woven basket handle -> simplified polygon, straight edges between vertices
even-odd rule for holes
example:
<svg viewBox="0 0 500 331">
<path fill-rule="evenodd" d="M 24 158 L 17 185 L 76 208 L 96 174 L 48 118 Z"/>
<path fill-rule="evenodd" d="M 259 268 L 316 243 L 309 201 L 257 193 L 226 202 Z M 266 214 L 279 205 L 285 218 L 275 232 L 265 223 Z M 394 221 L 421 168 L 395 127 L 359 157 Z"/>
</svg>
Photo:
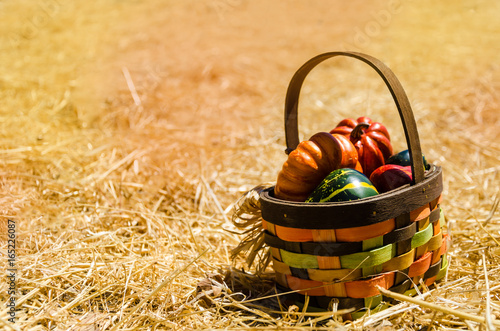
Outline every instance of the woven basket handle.
<svg viewBox="0 0 500 331">
<path fill-rule="evenodd" d="M 415 120 L 408 98 L 401 84 L 392 71 L 387 66 L 377 59 L 371 56 L 365 54 L 354 52 L 329 52 L 318 55 L 306 62 L 303 66 L 299 68 L 292 78 L 289 85 L 285 101 L 285 132 L 287 148 L 286 153 L 288 154 L 296 148 L 299 144 L 298 129 L 298 119 L 297 115 L 298 107 L 298 103 L 301 87 L 305 78 L 312 69 L 323 61 L 336 56 L 342 56 L 353 57 L 366 63 L 372 67 L 383 79 L 390 91 L 396 104 L 401 119 L 405 134 L 410 156 L 413 179 L 412 185 L 424 181 L 424 166 L 419 138 Z"/>
</svg>

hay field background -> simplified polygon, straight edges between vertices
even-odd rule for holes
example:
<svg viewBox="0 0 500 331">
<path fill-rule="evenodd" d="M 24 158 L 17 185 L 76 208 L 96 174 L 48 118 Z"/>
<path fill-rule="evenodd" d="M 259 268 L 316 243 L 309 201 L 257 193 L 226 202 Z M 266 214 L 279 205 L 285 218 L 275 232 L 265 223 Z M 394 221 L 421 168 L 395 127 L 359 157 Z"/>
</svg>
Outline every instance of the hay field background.
<svg viewBox="0 0 500 331">
<path fill-rule="evenodd" d="M 377 314 L 350 324 L 346 328 L 443 329 L 490 329 L 500 316 L 499 223 L 498 203 L 500 158 L 499 115 L 500 61 L 500 6 L 495 0 L 431 1 L 278 1 L 216 0 L 205 3 L 198 1 L 158 1 L 0 0 L 0 166 L 1 260 L 2 275 L 7 269 L 6 219 L 16 220 L 17 311 L 15 324 L 7 322 L 7 280 L 0 281 L 0 321 L 3 329 L 32 330 L 232 329 L 255 328 L 314 328 L 324 316 L 308 317 L 295 312 L 275 316 L 259 306 L 265 300 L 244 302 L 264 295 L 271 285 L 271 273 L 260 280 L 243 275 L 244 255 L 232 264 L 229 251 L 243 238 L 224 229 L 230 228 L 231 206 L 243 192 L 261 183 L 274 182 L 284 160 L 283 103 L 288 81 L 299 66 L 321 52 L 347 49 L 365 52 L 382 60 L 396 73 L 406 90 L 414 110 L 424 153 L 429 160 L 444 167 L 444 206 L 453 236 L 447 281 L 424 299 L 448 310 L 448 314 L 405 303 L 394 308 L 384 323 Z M 311 73 L 303 89 L 299 111 L 301 136 L 304 140 L 315 132 L 329 130 L 344 117 L 367 115 L 388 125 L 396 150 L 404 149 L 403 136 L 389 93 L 374 72 L 355 60 L 333 59 Z M 214 287 L 208 296 L 199 295 L 197 284 L 206 277 L 222 281 L 215 275 L 227 276 L 226 283 Z M 340 327 L 343 323 L 332 318 L 325 326 Z M 462 311 L 485 323 L 457 316 Z"/>
</svg>

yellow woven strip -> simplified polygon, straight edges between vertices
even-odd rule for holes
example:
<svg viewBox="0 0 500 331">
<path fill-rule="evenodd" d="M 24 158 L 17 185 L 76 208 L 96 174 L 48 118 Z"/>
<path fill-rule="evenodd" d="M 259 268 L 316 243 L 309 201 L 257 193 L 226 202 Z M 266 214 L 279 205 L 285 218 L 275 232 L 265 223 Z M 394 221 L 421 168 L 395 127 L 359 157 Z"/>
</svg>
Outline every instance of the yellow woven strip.
<svg viewBox="0 0 500 331">
<path fill-rule="evenodd" d="M 308 269 L 309 279 L 313 280 L 325 282 L 330 282 L 339 280 L 340 281 L 349 281 L 358 279 L 362 277 L 361 269 L 334 269 L 330 270 L 314 269 Z"/>
<path fill-rule="evenodd" d="M 267 230 L 272 234 L 275 236 L 276 236 L 276 228 L 275 224 L 274 224 L 267 222 L 266 221 L 267 225 Z"/>
<path fill-rule="evenodd" d="M 443 239 L 442 241 L 443 234 L 441 232 L 431 238 L 427 244 L 428 245 L 428 249 L 429 251 L 433 251 L 441 247 Z"/>
<path fill-rule="evenodd" d="M 291 275 L 291 271 L 289 266 L 284 263 L 277 260 L 278 259 L 273 258 L 273 268 L 276 272 L 287 275 Z"/>
<path fill-rule="evenodd" d="M 425 229 L 429 224 L 429 219 L 430 217 L 429 216 L 423 219 L 418 221 L 418 229 L 419 231 Z"/>
<path fill-rule="evenodd" d="M 382 265 L 377 265 L 375 266 L 361 268 L 363 277 L 367 277 L 378 274 L 382 272 Z"/>
<path fill-rule="evenodd" d="M 427 243 L 423 245 L 415 248 L 415 257 L 414 255 L 415 260 L 416 260 L 421 257 L 430 250 L 428 248 L 428 243 Z"/>
<path fill-rule="evenodd" d="M 411 265 L 414 261 L 415 249 L 412 249 L 412 250 L 402 255 L 396 257 L 390 260 L 382 265 L 382 272 L 387 272 L 399 270 L 403 270 L 410 267 Z"/>
<path fill-rule="evenodd" d="M 280 254 L 280 249 L 272 247 L 270 248 L 271 252 L 271 255 L 276 259 L 280 261 L 282 261 L 281 252 Z"/>
<path fill-rule="evenodd" d="M 309 275 L 309 279 L 317 281 L 326 282 L 326 283 L 336 281 L 350 281 L 357 280 L 362 278 L 361 269 L 333 269 L 329 270 L 315 269 L 306 269 Z M 273 258 L 273 269 L 277 272 L 281 274 L 290 275 L 292 274 L 289 266 L 284 263 L 277 260 Z"/>
</svg>

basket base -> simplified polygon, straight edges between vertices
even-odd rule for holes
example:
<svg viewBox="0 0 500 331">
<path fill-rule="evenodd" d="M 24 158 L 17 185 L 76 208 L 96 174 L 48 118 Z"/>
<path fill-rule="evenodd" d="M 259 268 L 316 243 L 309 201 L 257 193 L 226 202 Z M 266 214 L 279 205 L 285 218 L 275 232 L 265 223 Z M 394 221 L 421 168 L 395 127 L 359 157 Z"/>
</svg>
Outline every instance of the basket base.
<svg viewBox="0 0 500 331">
<path fill-rule="evenodd" d="M 298 306 L 300 310 L 304 310 L 308 312 L 333 312 L 344 310 L 352 310 L 352 312 L 345 314 L 341 314 L 344 321 L 359 319 L 367 314 L 374 314 L 386 309 L 398 303 L 398 301 L 380 294 L 375 296 L 361 299 L 353 298 L 347 298 L 320 296 L 308 296 L 298 293 L 276 283 L 276 288 L 279 295 L 280 302 L 286 307 L 294 305 Z M 410 278 L 405 281 L 389 289 L 391 292 L 401 293 L 408 296 L 416 296 L 418 287 L 419 290 L 423 287 L 414 283 Z M 435 277 L 430 278 L 424 281 L 425 286 L 432 288 L 435 284 L 445 277 L 448 269 L 448 263 L 446 263 Z M 307 307 L 304 306 L 307 301 Z"/>
</svg>

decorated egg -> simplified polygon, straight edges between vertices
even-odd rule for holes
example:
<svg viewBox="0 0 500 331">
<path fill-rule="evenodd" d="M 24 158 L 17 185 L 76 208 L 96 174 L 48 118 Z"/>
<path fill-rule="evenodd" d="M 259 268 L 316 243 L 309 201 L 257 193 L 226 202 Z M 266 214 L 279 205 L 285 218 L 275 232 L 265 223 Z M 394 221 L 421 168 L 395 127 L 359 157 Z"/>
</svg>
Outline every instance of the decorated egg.
<svg viewBox="0 0 500 331">
<path fill-rule="evenodd" d="M 391 155 L 385 162 L 385 164 L 394 164 L 402 166 L 411 166 L 411 164 L 409 150 L 405 150 L 395 154 Z M 430 169 L 430 165 L 428 164 L 426 159 L 424 155 L 422 154 L 425 171 Z"/>
<path fill-rule="evenodd" d="M 387 192 L 404 185 L 411 183 L 412 179 L 411 166 L 403 166 L 392 164 L 386 164 L 376 169 L 370 176 L 370 180 L 379 192 L 382 193 Z"/>
<path fill-rule="evenodd" d="M 343 168 L 332 171 L 319 185 L 311 194 L 305 202 L 335 202 L 356 200 L 376 195 L 379 194 L 377 190 L 366 176 L 362 173 L 354 169 L 348 168 Z"/>
</svg>

